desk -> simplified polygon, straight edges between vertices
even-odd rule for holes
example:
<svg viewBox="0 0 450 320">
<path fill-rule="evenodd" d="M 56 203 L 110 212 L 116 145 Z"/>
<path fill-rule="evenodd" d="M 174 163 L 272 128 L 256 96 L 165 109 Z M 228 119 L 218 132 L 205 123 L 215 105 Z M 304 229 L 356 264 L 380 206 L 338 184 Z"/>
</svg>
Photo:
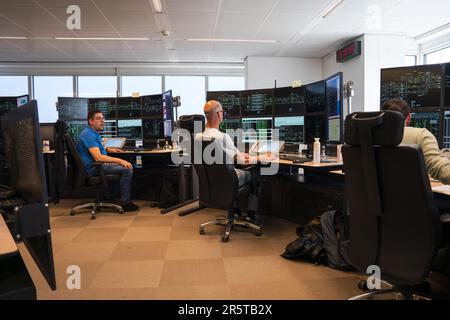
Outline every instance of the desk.
<svg viewBox="0 0 450 320">
<path fill-rule="evenodd" d="M 273 163 L 277 163 L 281 165 L 289 166 L 299 168 L 306 170 L 325 172 L 329 172 L 334 170 L 338 170 L 343 168 L 343 163 L 341 162 L 337 162 L 337 161 L 336 158 L 330 158 L 329 156 L 329 160 L 336 160 L 335 162 L 327 162 L 315 163 L 311 162 L 297 163 L 292 162 L 294 161 L 280 159 L 272 161 Z"/>
<path fill-rule="evenodd" d="M 1 214 L 0 215 L 0 256 L 9 254 L 17 252 L 17 247 L 13 238 Z"/>
</svg>

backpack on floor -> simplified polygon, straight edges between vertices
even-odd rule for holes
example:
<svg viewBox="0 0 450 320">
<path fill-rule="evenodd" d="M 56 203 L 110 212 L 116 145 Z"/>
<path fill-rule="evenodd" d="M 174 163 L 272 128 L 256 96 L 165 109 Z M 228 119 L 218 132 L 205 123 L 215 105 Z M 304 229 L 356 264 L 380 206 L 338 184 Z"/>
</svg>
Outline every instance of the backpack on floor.
<svg viewBox="0 0 450 320">
<path fill-rule="evenodd" d="M 299 226 L 296 231 L 299 238 L 292 242 L 288 244 L 284 253 L 280 255 L 287 259 L 298 259 L 318 264 L 322 263 L 325 257 L 324 252 L 323 240 L 320 222 L 320 217 L 314 217 L 307 225 L 303 226 Z"/>
<path fill-rule="evenodd" d="M 175 186 L 171 182 L 166 179 L 163 179 L 159 190 L 156 199 L 158 203 L 158 207 L 163 209 L 166 208 L 170 207 L 178 203 L 178 197 L 175 191 Z"/>
<path fill-rule="evenodd" d="M 335 210 L 328 211 L 323 214 L 320 219 L 324 248 L 326 264 L 333 268 L 345 271 L 350 271 L 355 269 L 350 262 L 348 254 L 349 248 L 349 216 L 341 211 Z"/>
</svg>

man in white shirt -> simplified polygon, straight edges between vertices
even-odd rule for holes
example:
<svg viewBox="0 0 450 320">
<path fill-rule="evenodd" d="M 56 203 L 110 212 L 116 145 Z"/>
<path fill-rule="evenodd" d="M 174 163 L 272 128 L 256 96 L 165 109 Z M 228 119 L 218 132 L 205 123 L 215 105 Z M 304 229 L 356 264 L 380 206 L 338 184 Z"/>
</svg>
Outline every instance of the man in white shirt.
<svg viewBox="0 0 450 320">
<path fill-rule="evenodd" d="M 214 138 L 214 141 L 219 145 L 223 147 L 227 159 L 224 159 L 225 163 L 234 163 L 236 159 L 238 164 L 245 164 L 256 163 L 261 159 L 257 156 L 251 156 L 246 153 L 241 152 L 234 144 L 232 138 L 227 134 L 219 131 L 219 126 L 223 119 L 223 110 L 222 106 L 218 101 L 210 100 L 205 104 L 204 109 L 205 116 L 207 120 L 205 130 L 201 135 L 197 135 L 196 139 L 201 137 L 208 138 Z M 256 173 L 235 168 L 236 173 L 239 181 L 239 186 L 243 186 L 245 184 L 252 184 L 256 190 L 249 195 L 248 204 L 248 214 L 247 216 L 250 220 L 254 220 L 258 208 L 259 196 L 261 188 L 258 184 L 259 177 Z M 264 158 L 265 161 L 270 160 L 273 156 L 269 155 Z"/>
</svg>

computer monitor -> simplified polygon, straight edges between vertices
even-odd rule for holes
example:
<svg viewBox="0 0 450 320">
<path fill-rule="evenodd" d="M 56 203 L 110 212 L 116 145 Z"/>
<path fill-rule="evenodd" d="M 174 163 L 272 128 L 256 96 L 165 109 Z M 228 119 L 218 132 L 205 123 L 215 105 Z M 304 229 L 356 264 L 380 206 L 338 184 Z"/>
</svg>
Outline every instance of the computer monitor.
<svg viewBox="0 0 450 320">
<path fill-rule="evenodd" d="M 269 116 L 272 115 L 273 109 L 273 89 L 262 89 L 260 90 L 251 90 L 241 91 L 241 112 L 242 116 L 265 115 Z"/>
<path fill-rule="evenodd" d="M 51 150 L 54 150 L 55 136 L 55 129 L 54 127 L 55 123 L 41 123 L 40 126 L 40 133 L 42 141 L 41 142 L 41 147 L 44 140 L 49 141 Z"/>
<path fill-rule="evenodd" d="M 328 132 L 327 143 L 337 143 L 337 144 L 342 142 L 343 122 L 343 77 L 341 72 L 337 74 L 332 76 L 325 80 L 326 86 L 326 104 L 328 120 Z"/>
<path fill-rule="evenodd" d="M 437 112 L 426 112 L 414 113 L 416 112 L 411 113 L 411 121 L 409 125 L 410 127 L 421 128 L 425 128 L 429 130 L 436 138 L 439 142 L 440 141 L 439 128 L 440 112 L 436 111 Z"/>
<path fill-rule="evenodd" d="M 19 107 L 26 104 L 29 100 L 29 96 L 28 95 L 25 95 L 17 97 L 17 106 Z"/>
<path fill-rule="evenodd" d="M 215 100 L 221 103 L 224 113 L 224 117 L 240 116 L 240 91 L 208 91 L 207 94 L 207 101 L 211 100 Z"/>
<path fill-rule="evenodd" d="M 263 141 L 259 141 L 254 143 L 250 149 L 249 152 L 251 154 L 255 154 L 259 153 L 262 154 L 270 152 L 271 153 L 276 154 L 280 153 L 284 146 L 285 142 L 283 141 L 269 141 L 265 140 Z"/>
<path fill-rule="evenodd" d="M 304 87 L 298 87 L 296 88 L 288 87 L 274 89 L 274 115 L 304 114 L 305 109 L 305 92 Z"/>
<path fill-rule="evenodd" d="M 141 98 L 125 97 L 118 97 L 117 100 L 117 116 L 119 119 L 122 118 L 133 119 L 142 117 Z"/>
<path fill-rule="evenodd" d="M 104 123 L 104 127 L 100 134 L 102 138 L 113 138 L 117 137 L 118 132 L 117 127 L 117 120 L 105 120 Z"/>
<path fill-rule="evenodd" d="M 441 96 L 443 77 L 442 65 L 438 64 L 434 65 L 422 65 L 407 67 L 381 69 L 381 104 L 390 99 L 398 98 L 407 101 L 412 108 L 421 107 L 441 107 Z"/>
<path fill-rule="evenodd" d="M 142 140 L 142 120 L 140 119 L 130 119 L 126 120 L 118 120 L 118 137 L 126 138 L 128 140 Z"/>
<path fill-rule="evenodd" d="M 17 108 L 17 97 L 0 97 L 0 116 L 9 112 Z"/>
<path fill-rule="evenodd" d="M 450 107 L 450 63 L 446 63 L 444 67 L 445 69 L 445 80 L 444 99 L 444 107 Z"/>
<path fill-rule="evenodd" d="M 317 81 L 319 82 L 312 83 L 305 86 L 305 104 L 306 112 L 309 113 L 322 112 L 326 110 L 326 88 L 325 81 Z"/>
<path fill-rule="evenodd" d="M 161 116 L 162 118 L 163 113 L 162 98 L 162 94 L 155 94 L 157 95 L 152 95 L 142 96 L 142 101 L 143 117 L 152 116 Z"/>
<path fill-rule="evenodd" d="M 7 160 L 11 186 L 25 202 L 15 213 L 15 221 L 14 230 L 19 234 L 29 252 L 52 289 L 56 289 L 56 283 L 53 258 L 51 238 L 49 216 L 48 200 L 41 140 L 39 126 L 37 102 L 33 100 L 3 116 L 1 120 L 5 151 Z"/>
<path fill-rule="evenodd" d="M 298 144 L 304 142 L 304 116 L 296 116 L 292 117 L 274 117 L 274 129 L 279 129 L 279 140 L 288 143 L 293 143 Z"/>
<path fill-rule="evenodd" d="M 272 140 L 272 118 L 242 118 L 242 128 L 244 132 L 243 137 L 243 142 L 255 142 L 258 140 Z"/>
<path fill-rule="evenodd" d="M 444 125 L 443 144 L 443 148 L 450 148 L 450 111 L 445 111 L 444 114 Z"/>
<path fill-rule="evenodd" d="M 306 114 L 305 117 L 305 136 L 304 143 L 309 145 L 314 143 L 314 138 L 320 138 L 320 143 L 326 143 L 327 139 L 327 118 L 324 114 L 314 115 L 310 115 Z"/>
<path fill-rule="evenodd" d="M 222 123 L 220 123 L 219 128 L 219 130 L 225 133 L 228 130 L 233 130 L 235 131 L 239 129 L 242 129 L 242 123 L 241 118 L 227 118 L 229 119 L 224 119 Z"/>
<path fill-rule="evenodd" d="M 164 137 L 164 122 L 162 118 L 156 118 L 154 119 L 145 119 L 142 121 L 143 125 L 143 138 L 144 140 L 149 139 L 163 139 Z"/>
<path fill-rule="evenodd" d="M 164 131 L 164 136 L 169 139 L 172 135 L 173 129 L 173 105 L 172 92 L 173 91 L 169 90 L 163 93 L 163 109 Z"/>
<path fill-rule="evenodd" d="M 89 98 L 89 105 L 88 107 L 89 111 L 97 110 L 101 112 L 104 115 L 105 119 L 114 119 L 117 117 L 116 108 L 116 98 Z"/>
<path fill-rule="evenodd" d="M 58 106 L 57 104 L 58 118 L 60 120 L 66 120 L 87 119 L 88 109 L 88 98 L 58 97 Z"/>
<path fill-rule="evenodd" d="M 77 140 L 79 137 L 82 131 L 88 127 L 88 125 L 87 120 L 68 120 L 70 121 L 65 121 L 67 126 L 67 130 L 71 137 L 75 140 Z"/>
</svg>

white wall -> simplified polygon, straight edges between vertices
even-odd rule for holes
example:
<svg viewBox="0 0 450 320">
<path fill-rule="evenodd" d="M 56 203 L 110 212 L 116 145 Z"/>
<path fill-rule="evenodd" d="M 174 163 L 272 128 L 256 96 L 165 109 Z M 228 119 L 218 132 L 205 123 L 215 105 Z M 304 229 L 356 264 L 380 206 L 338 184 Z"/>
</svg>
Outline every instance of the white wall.
<svg viewBox="0 0 450 320">
<path fill-rule="evenodd" d="M 303 84 L 314 82 L 322 79 L 322 66 L 321 59 L 301 58 L 257 57 L 247 57 L 246 62 L 246 89 L 274 88 L 276 79 L 277 87 L 290 86 L 293 80 L 301 80 Z"/>
</svg>

